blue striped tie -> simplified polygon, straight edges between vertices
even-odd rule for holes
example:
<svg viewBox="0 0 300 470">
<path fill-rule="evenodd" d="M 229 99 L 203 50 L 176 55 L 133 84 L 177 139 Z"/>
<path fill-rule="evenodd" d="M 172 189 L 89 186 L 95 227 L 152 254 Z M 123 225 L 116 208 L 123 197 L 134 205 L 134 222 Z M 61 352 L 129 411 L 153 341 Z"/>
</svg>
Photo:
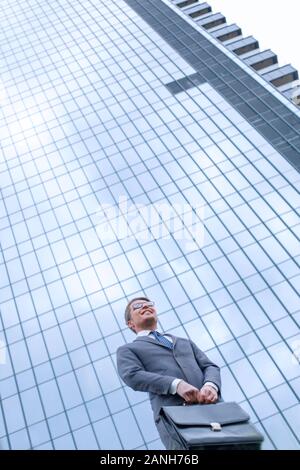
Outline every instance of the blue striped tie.
<svg viewBox="0 0 300 470">
<path fill-rule="evenodd" d="M 155 338 L 158 342 L 167 347 L 170 349 L 173 349 L 173 343 L 170 341 L 165 337 L 158 332 L 156 331 L 152 331 L 151 333 Z"/>
</svg>

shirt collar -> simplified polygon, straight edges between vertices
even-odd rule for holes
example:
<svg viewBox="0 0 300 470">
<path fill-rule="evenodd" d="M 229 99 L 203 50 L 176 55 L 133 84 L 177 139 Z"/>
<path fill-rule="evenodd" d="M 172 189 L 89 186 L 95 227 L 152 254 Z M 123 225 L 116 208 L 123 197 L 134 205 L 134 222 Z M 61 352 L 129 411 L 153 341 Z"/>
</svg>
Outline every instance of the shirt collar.
<svg viewBox="0 0 300 470">
<path fill-rule="evenodd" d="M 144 336 L 149 336 L 149 334 L 153 331 L 155 331 L 153 330 L 143 330 L 136 334 L 137 337 Z M 170 334 L 166 333 L 160 333 L 164 336 L 171 336 Z M 154 330 L 156 331 L 158 331 L 158 330 Z"/>
<path fill-rule="evenodd" d="M 144 336 L 149 336 L 149 334 L 154 330 L 144 330 L 140 331 L 138 334 L 137 332 L 137 337 Z"/>
</svg>

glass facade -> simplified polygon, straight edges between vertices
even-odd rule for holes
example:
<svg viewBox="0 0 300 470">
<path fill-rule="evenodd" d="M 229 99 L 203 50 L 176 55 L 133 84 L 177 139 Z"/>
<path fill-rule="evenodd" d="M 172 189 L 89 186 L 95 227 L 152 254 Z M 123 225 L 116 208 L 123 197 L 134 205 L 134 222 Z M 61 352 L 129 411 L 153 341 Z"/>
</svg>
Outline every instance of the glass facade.
<svg viewBox="0 0 300 470">
<path fill-rule="evenodd" d="M 176 48 L 173 32 L 163 20 L 165 10 L 180 23 L 176 40 L 181 42 L 181 21 L 195 29 L 164 1 L 150 0 L 143 16 L 142 1 L 62 0 L 47 2 L 40 0 L 4 0 L 1 11 L 3 55 L 0 126 L 2 143 L 0 216 L 1 240 L 0 269 L 0 445 L 2 449 L 162 449 L 146 393 L 134 392 L 118 379 L 115 350 L 135 337 L 124 325 L 124 309 L 128 298 L 144 293 L 157 303 L 160 330 L 193 339 L 222 369 L 223 399 L 240 403 L 265 437 L 264 449 L 300 449 L 300 371 L 299 174 L 295 161 L 300 134 L 299 112 L 294 105 L 280 101 L 270 85 L 264 86 L 249 75 L 252 85 L 257 85 L 257 96 L 272 104 L 285 123 L 275 132 L 279 117 L 273 120 L 264 108 L 251 113 L 219 84 L 220 76 L 209 77 L 200 62 L 184 56 L 184 47 Z M 189 226 L 190 243 L 175 235 L 180 232 L 156 209 L 162 205 L 174 208 L 184 204 L 204 209 L 195 213 L 194 224 L 202 223 L 201 237 Z M 128 223 L 126 237 L 116 230 L 116 221 L 126 222 L 125 214 L 119 209 L 122 197 L 134 212 L 138 206 L 141 217 Z M 157 219 L 150 227 L 144 210 L 151 208 Z M 227 57 L 229 64 L 247 76 L 247 69 Z M 165 237 L 157 236 L 154 227 L 163 227 Z M 231 85 L 245 101 L 249 95 Z M 118 208 L 107 217 L 103 226 L 103 214 Z M 161 29 L 152 25 L 155 15 Z"/>
</svg>

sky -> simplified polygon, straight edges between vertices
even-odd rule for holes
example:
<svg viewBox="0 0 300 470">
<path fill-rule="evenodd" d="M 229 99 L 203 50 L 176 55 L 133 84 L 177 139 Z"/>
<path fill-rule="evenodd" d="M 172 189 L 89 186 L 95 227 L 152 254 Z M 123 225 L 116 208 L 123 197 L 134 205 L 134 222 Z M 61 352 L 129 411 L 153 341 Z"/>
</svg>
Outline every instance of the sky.
<svg viewBox="0 0 300 470">
<path fill-rule="evenodd" d="M 291 64 L 300 72 L 300 30 L 299 25 L 300 3 L 298 0 L 284 0 L 283 2 L 267 0 L 206 0 L 210 4 L 214 13 L 221 12 L 227 19 L 228 24 L 235 23 L 242 28 L 244 37 L 252 35 L 259 41 L 261 50 L 270 49 L 278 55 L 278 61 L 280 66 Z"/>
</svg>

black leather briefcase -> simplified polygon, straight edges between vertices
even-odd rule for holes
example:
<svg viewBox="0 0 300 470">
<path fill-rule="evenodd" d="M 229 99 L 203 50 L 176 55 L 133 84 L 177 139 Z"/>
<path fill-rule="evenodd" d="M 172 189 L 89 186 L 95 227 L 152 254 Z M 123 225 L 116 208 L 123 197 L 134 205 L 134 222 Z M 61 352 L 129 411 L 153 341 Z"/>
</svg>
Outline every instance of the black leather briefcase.
<svg viewBox="0 0 300 470">
<path fill-rule="evenodd" d="M 161 418 L 165 421 L 166 429 L 170 430 L 172 434 L 175 433 L 177 439 L 181 442 L 184 449 L 193 450 L 260 450 L 263 437 L 249 421 L 250 417 L 237 403 L 231 402 L 222 402 L 212 405 L 163 406 L 160 411 Z"/>
</svg>

